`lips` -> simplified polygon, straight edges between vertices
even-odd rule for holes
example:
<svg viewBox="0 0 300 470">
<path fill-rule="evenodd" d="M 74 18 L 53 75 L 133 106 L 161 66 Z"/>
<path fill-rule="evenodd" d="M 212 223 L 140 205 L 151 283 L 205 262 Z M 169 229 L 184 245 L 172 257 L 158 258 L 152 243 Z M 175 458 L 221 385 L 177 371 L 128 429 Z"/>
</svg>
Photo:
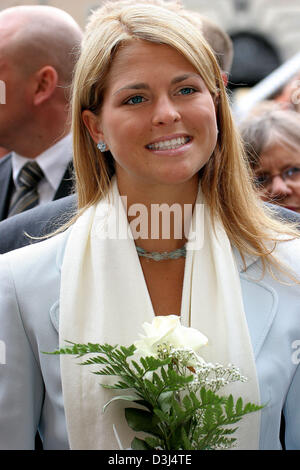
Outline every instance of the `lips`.
<svg viewBox="0 0 300 470">
<path fill-rule="evenodd" d="M 189 136 L 182 135 L 178 136 L 175 136 L 165 137 L 155 141 L 147 145 L 146 146 L 147 149 L 152 150 L 160 151 L 167 150 L 173 150 L 183 146 L 184 145 L 191 141 L 191 137 Z"/>
</svg>

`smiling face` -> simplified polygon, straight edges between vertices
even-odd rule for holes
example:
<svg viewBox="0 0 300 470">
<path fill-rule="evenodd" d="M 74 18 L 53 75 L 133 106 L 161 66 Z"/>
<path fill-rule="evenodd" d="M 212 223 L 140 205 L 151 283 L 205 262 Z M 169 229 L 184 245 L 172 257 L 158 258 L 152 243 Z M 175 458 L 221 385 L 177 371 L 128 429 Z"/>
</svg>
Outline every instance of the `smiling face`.
<svg viewBox="0 0 300 470">
<path fill-rule="evenodd" d="M 130 188 L 133 185 L 165 185 L 184 184 L 198 178 L 198 172 L 207 162 L 215 147 L 217 139 L 217 127 L 214 101 L 198 72 L 185 57 L 169 46 L 135 40 L 119 50 L 113 62 L 108 77 L 101 110 L 99 116 L 95 116 L 89 111 L 83 111 L 83 118 L 95 142 L 104 141 L 114 158 L 119 186 Z"/>
</svg>

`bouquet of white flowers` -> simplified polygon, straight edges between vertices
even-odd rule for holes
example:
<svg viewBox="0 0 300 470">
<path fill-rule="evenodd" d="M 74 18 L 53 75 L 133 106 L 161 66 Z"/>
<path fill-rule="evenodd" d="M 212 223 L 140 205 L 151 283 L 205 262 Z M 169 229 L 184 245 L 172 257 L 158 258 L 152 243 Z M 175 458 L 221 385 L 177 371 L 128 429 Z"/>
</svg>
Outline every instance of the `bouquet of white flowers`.
<svg viewBox="0 0 300 470">
<path fill-rule="evenodd" d="M 216 393 L 227 384 L 237 381 L 246 381 L 237 368 L 230 364 L 225 367 L 219 364 L 206 363 L 196 352 L 207 343 L 207 338 L 197 330 L 181 326 L 179 316 L 156 316 L 151 324 L 147 323 L 143 325 L 146 335 L 129 347 L 94 344 L 80 344 L 70 343 L 70 347 L 58 350 L 53 354 L 71 354 L 81 357 L 87 354 L 94 353 L 82 365 L 98 364 L 100 368 L 95 373 L 101 375 L 115 376 L 119 379 L 112 385 L 101 384 L 104 388 L 132 390 L 133 394 L 116 396 L 103 406 L 104 411 L 114 400 L 125 400 L 138 404 L 137 408 L 125 408 L 125 414 L 128 425 L 136 432 L 143 432 L 149 435 L 143 439 L 135 437 L 131 444 L 133 450 L 200 450 L 223 449 L 233 447 L 236 439 L 232 436 L 238 427 L 229 427 L 241 420 L 244 415 L 258 410 L 263 407 L 250 403 L 243 404 L 242 398 L 238 398 L 235 403 L 232 395 L 223 396 Z"/>
</svg>

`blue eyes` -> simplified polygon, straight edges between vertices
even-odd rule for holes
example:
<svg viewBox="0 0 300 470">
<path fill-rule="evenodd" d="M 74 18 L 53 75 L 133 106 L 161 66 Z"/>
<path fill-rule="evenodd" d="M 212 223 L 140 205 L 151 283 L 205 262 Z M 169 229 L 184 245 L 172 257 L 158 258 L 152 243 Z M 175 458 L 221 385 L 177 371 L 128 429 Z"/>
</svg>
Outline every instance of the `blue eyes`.
<svg viewBox="0 0 300 470">
<path fill-rule="evenodd" d="M 186 88 L 182 88 L 179 92 L 180 93 L 183 95 L 188 95 L 194 93 L 196 90 L 194 88 L 190 87 L 184 87 Z"/>
<path fill-rule="evenodd" d="M 274 177 L 276 176 L 280 176 L 282 180 L 286 182 L 287 183 L 291 183 L 296 182 L 297 184 L 300 180 L 300 168 L 298 167 L 290 167 L 279 173 L 272 175 L 268 173 L 262 173 L 255 176 L 255 184 L 259 187 L 265 188 L 270 186 L 272 183 Z"/>
<path fill-rule="evenodd" d="M 124 104 L 133 105 L 139 104 L 147 100 L 142 96 L 140 95 L 135 95 L 124 102 Z M 197 91 L 195 88 L 191 87 L 183 87 L 185 88 L 181 88 L 177 93 L 180 95 L 190 95 L 196 92 Z"/>
<path fill-rule="evenodd" d="M 142 96 L 138 95 L 135 96 L 126 101 L 125 104 L 129 104 L 131 105 L 138 104 L 144 101 L 145 100 Z"/>
</svg>

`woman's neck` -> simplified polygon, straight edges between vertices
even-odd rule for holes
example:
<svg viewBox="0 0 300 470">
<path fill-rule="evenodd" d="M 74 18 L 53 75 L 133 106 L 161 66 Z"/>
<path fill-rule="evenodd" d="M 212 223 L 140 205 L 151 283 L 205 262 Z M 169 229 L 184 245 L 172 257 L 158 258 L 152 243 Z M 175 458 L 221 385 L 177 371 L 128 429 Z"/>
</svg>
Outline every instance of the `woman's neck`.
<svg viewBox="0 0 300 470">
<path fill-rule="evenodd" d="M 136 184 L 128 185 L 123 182 L 118 180 L 118 186 L 120 194 L 123 198 L 123 201 L 126 205 L 127 216 L 136 245 L 150 252 L 157 251 L 157 252 L 172 251 L 182 247 L 187 240 L 193 209 L 197 198 L 199 181 L 198 176 L 188 182 L 176 185 L 142 185 Z"/>
</svg>

